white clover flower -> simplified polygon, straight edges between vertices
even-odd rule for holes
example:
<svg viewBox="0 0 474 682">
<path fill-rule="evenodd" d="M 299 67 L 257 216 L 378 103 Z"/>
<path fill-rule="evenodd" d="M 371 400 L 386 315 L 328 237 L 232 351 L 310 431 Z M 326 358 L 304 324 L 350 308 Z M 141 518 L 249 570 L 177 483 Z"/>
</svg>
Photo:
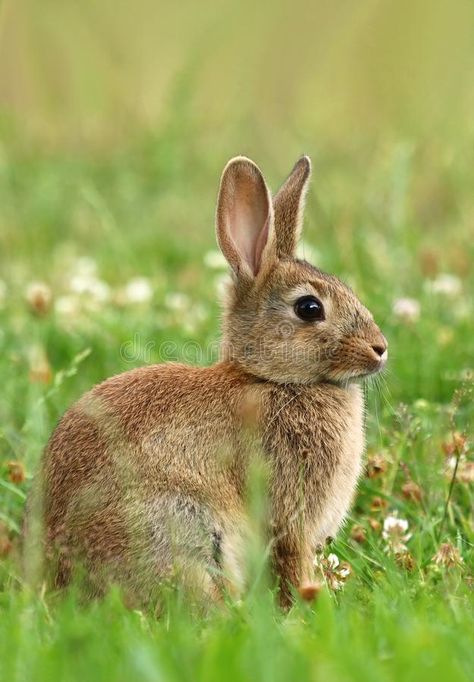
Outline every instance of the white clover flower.
<svg viewBox="0 0 474 682">
<path fill-rule="evenodd" d="M 91 294 L 93 298 L 99 302 L 106 302 L 110 297 L 110 289 L 109 285 L 105 282 L 97 279 L 91 288 Z"/>
<path fill-rule="evenodd" d="M 74 296 L 67 295 L 56 298 L 54 307 L 55 311 L 59 316 L 72 318 L 77 316 L 80 312 L 80 304 L 78 298 Z"/>
<path fill-rule="evenodd" d="M 78 258 L 73 265 L 72 274 L 69 284 L 70 291 L 77 295 L 86 298 L 93 307 L 106 302 L 110 299 L 111 292 L 108 284 L 100 279 L 97 274 L 97 264 L 95 260 L 87 256 Z"/>
<path fill-rule="evenodd" d="M 387 517 L 384 521 L 383 532 L 389 534 L 395 530 L 398 532 L 405 533 L 408 529 L 409 525 L 407 520 L 398 518 L 397 516 L 393 515 Z"/>
<path fill-rule="evenodd" d="M 474 461 L 468 460 L 464 454 L 462 454 L 458 457 L 452 455 L 446 458 L 445 463 L 445 474 L 450 480 L 452 477 L 454 472 L 457 468 L 456 481 L 467 484 L 474 482 Z"/>
<path fill-rule="evenodd" d="M 89 275 L 77 274 L 72 277 L 70 283 L 70 290 L 81 296 L 89 297 L 98 303 L 104 303 L 110 299 L 110 288 L 108 284 L 93 275 Z"/>
<path fill-rule="evenodd" d="M 383 524 L 382 537 L 387 543 L 387 548 L 395 553 L 402 553 L 407 551 L 407 548 L 405 544 L 411 537 L 411 533 L 408 532 L 409 525 L 407 520 L 399 518 L 395 513 L 386 517 Z"/>
<path fill-rule="evenodd" d="M 129 303 L 145 303 L 151 300 L 153 293 L 153 288 L 149 280 L 144 277 L 137 277 L 130 280 L 126 285 L 123 293 L 125 301 Z"/>
<path fill-rule="evenodd" d="M 462 283 L 459 277 L 455 275 L 447 273 L 441 273 L 433 280 L 428 282 L 427 285 L 428 290 L 435 294 L 451 297 L 456 297 L 462 292 Z"/>
<path fill-rule="evenodd" d="M 348 563 L 340 567 L 338 571 L 339 576 L 344 580 L 348 578 L 351 574 L 351 569 Z"/>
<path fill-rule="evenodd" d="M 446 466 L 447 469 L 453 471 L 456 467 L 458 462 L 458 458 L 456 456 L 452 455 L 453 456 L 448 457 L 445 462 Z"/>
<path fill-rule="evenodd" d="M 404 298 L 400 298 L 394 301 L 392 308 L 393 315 L 404 322 L 416 322 L 420 316 L 421 307 L 418 300 L 406 297 Z"/>
<path fill-rule="evenodd" d="M 227 262 L 224 256 L 220 251 L 216 250 L 210 250 L 205 254 L 204 259 L 204 264 L 209 268 L 218 270 L 227 268 Z"/>
<path fill-rule="evenodd" d="M 332 590 L 336 591 L 342 589 L 345 583 L 351 574 L 352 570 L 350 565 L 347 561 L 340 562 L 339 558 L 335 553 L 331 553 L 326 557 L 320 555 L 316 555 L 313 562 L 316 570 L 325 581 L 328 587 Z"/>
<path fill-rule="evenodd" d="M 164 300 L 165 306 L 171 310 L 180 311 L 186 310 L 189 306 L 190 302 L 189 297 L 185 294 L 177 292 L 171 292 L 166 295 Z"/>
<path fill-rule="evenodd" d="M 80 275 L 87 277 L 96 277 L 97 273 L 97 264 L 95 260 L 89 257 L 85 256 L 77 259 L 74 264 L 74 273 Z"/>
</svg>

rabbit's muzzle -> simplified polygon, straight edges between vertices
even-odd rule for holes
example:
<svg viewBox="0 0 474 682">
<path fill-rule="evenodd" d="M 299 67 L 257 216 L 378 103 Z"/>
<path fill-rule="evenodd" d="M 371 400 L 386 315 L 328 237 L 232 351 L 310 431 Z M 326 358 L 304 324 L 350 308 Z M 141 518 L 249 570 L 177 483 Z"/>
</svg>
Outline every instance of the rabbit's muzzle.
<svg viewBox="0 0 474 682">
<path fill-rule="evenodd" d="M 354 347 L 353 352 L 355 376 L 363 376 L 377 373 L 385 367 L 388 356 L 388 343 L 381 331 L 377 328 L 376 332 L 369 337 L 371 338 L 358 339 L 353 341 Z"/>
<path fill-rule="evenodd" d="M 376 330 L 362 336 L 358 334 L 345 338 L 339 346 L 330 361 L 330 367 L 328 373 L 330 380 L 345 381 L 363 378 L 381 371 L 386 365 L 388 354 L 388 342 L 377 326 Z"/>
</svg>

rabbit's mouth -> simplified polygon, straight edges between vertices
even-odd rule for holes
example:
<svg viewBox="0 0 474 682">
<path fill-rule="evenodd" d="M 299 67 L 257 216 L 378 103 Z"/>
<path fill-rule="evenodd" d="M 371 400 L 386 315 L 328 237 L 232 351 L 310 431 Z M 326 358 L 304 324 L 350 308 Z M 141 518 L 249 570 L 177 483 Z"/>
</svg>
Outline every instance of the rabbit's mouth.
<svg viewBox="0 0 474 682">
<path fill-rule="evenodd" d="M 354 380 L 363 380 L 369 377 L 377 374 L 383 371 L 386 366 L 387 362 L 388 354 L 386 349 L 377 362 L 377 364 L 363 371 L 357 372 L 353 377 Z"/>
<path fill-rule="evenodd" d="M 385 366 L 385 362 L 384 364 L 377 368 L 357 374 L 353 377 L 354 382 L 355 381 L 357 380 L 362 381 L 383 371 L 383 370 Z"/>
<path fill-rule="evenodd" d="M 346 384 L 361 382 L 370 377 L 376 375 L 384 370 L 387 362 L 387 350 L 384 353 L 376 363 L 371 363 L 371 365 L 364 369 L 359 368 L 352 370 L 347 368 L 345 371 L 341 371 L 330 373 L 328 381 L 337 385 L 348 385 Z"/>
<path fill-rule="evenodd" d="M 349 374 L 343 377 L 331 378 L 326 379 L 324 383 L 332 384 L 342 388 L 347 387 L 352 384 L 360 384 L 371 377 L 376 375 L 382 371 L 383 371 L 383 367 L 378 369 L 358 373 L 354 374 Z"/>
</svg>

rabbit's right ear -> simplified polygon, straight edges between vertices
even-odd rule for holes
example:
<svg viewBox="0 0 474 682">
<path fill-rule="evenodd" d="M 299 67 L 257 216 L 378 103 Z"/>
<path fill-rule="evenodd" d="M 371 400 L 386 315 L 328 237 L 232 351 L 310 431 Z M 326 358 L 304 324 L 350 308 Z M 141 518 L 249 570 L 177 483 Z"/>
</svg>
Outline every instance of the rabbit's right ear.
<svg viewBox="0 0 474 682">
<path fill-rule="evenodd" d="M 216 224 L 217 239 L 220 247 L 229 264 L 239 279 L 253 280 L 276 261 L 273 207 L 270 193 L 261 172 L 254 162 L 245 157 L 236 157 L 227 164 L 222 175 L 217 205 Z"/>
<path fill-rule="evenodd" d="M 311 173 L 311 163 L 309 157 L 303 156 L 297 162 L 289 176 L 275 196 L 273 201 L 274 205 L 276 239 L 278 258 L 294 258 L 302 227 L 305 198 Z"/>
</svg>

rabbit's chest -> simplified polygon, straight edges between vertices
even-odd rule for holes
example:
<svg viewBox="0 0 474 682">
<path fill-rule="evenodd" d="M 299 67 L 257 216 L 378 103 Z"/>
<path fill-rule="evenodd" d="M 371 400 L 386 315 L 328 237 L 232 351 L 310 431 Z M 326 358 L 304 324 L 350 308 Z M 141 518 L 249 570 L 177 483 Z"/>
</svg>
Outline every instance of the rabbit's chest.
<svg viewBox="0 0 474 682">
<path fill-rule="evenodd" d="M 278 506 L 292 509 L 290 513 L 297 514 L 303 511 L 307 522 L 314 527 L 313 533 L 318 541 L 327 535 L 334 534 L 346 513 L 354 493 L 361 466 L 361 459 L 364 447 L 363 424 L 363 400 L 360 388 L 357 384 L 345 389 L 330 385 L 319 385 L 314 387 L 297 388 L 274 394 L 272 407 L 273 417 L 269 414 L 265 433 L 264 446 L 270 460 L 272 472 L 272 494 Z"/>
</svg>

